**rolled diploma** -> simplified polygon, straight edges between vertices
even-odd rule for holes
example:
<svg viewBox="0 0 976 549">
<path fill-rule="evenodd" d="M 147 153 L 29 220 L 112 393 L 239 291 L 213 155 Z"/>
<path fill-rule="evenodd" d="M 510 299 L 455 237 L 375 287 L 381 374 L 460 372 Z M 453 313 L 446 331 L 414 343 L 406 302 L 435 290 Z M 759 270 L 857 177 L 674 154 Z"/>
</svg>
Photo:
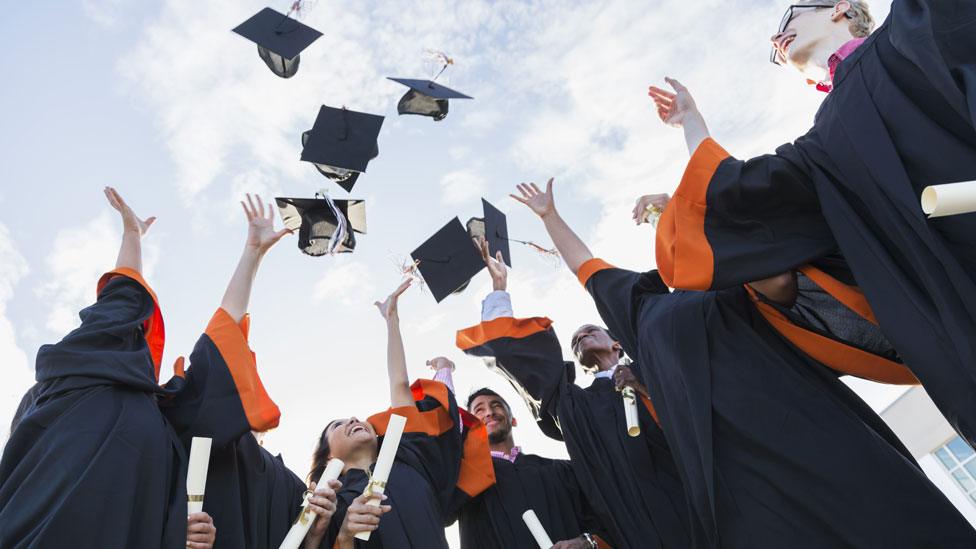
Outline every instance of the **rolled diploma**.
<svg viewBox="0 0 976 549">
<path fill-rule="evenodd" d="M 630 387 L 625 387 L 621 392 L 623 400 L 628 436 L 635 437 L 640 435 L 640 428 L 638 419 L 637 398 L 634 389 Z"/>
<path fill-rule="evenodd" d="M 554 544 L 541 524 L 537 516 L 531 508 L 523 513 L 522 518 L 524 522 L 532 534 L 541 549 L 550 549 Z"/>
<path fill-rule="evenodd" d="M 307 510 L 307 497 L 301 513 L 292 526 L 278 549 L 298 549 L 315 520 L 314 512 Z M 317 487 L 324 485 L 329 481 L 337 479 L 341 473 L 344 466 L 344 461 L 334 458 L 328 462 L 324 472 L 317 483 Z"/>
<path fill-rule="evenodd" d="M 395 414 L 391 414 L 385 434 L 371 478 L 373 483 L 378 483 L 379 487 L 373 486 L 374 497 L 368 500 L 367 505 L 379 506 L 381 502 L 380 496 L 384 493 L 385 485 L 388 480 L 406 422 L 406 417 Z M 360 532 L 354 537 L 364 541 L 369 541 L 371 532 Z"/>
<path fill-rule="evenodd" d="M 921 195 L 921 206 L 924 213 L 931 217 L 939 217 L 976 212 L 976 181 L 954 183 L 929 186 L 924 189 Z"/>
<path fill-rule="evenodd" d="M 212 442 L 212 438 L 200 437 L 192 437 L 187 476 L 188 515 L 202 510 Z"/>
</svg>

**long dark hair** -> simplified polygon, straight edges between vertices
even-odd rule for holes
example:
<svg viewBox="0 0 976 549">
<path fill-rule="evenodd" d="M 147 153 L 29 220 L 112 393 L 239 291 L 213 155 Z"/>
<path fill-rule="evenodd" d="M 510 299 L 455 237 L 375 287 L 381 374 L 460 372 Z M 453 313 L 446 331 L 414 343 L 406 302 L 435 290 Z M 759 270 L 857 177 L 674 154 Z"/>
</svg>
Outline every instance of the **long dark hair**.
<svg viewBox="0 0 976 549">
<path fill-rule="evenodd" d="M 309 484 L 312 482 L 318 482 L 324 472 L 331 453 L 328 439 L 329 427 L 339 420 L 333 420 L 326 425 L 321 434 L 318 441 L 312 457 L 312 466 L 306 480 Z"/>
</svg>

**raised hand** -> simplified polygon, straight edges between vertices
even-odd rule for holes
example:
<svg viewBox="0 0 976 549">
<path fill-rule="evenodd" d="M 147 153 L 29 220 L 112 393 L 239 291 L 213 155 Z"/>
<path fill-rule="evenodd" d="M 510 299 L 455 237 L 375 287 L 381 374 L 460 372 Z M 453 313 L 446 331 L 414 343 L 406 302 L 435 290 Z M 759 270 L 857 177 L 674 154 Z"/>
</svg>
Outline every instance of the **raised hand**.
<svg viewBox="0 0 976 549">
<path fill-rule="evenodd" d="M 426 361 L 427 366 L 431 367 L 435 372 L 440 370 L 449 368 L 453 371 L 455 368 L 455 364 L 451 360 L 443 356 L 439 356 L 432 359 Z"/>
<path fill-rule="evenodd" d="M 554 179 L 550 178 L 547 183 L 545 192 L 541 191 L 535 183 L 521 183 L 517 187 L 521 194 L 521 197 L 514 194 L 510 194 L 511 197 L 526 205 L 541 218 L 544 218 L 555 213 L 555 208 L 552 188 Z"/>
<path fill-rule="evenodd" d="M 399 296 L 403 294 L 412 283 L 412 279 L 406 279 L 394 292 L 390 294 L 384 302 L 375 301 L 374 305 L 378 308 L 380 313 L 387 321 L 398 320 L 398 310 L 397 306 Z"/>
<path fill-rule="evenodd" d="M 485 238 L 479 238 L 478 244 L 481 252 L 482 258 L 487 267 L 493 283 L 493 290 L 498 291 L 505 291 L 507 287 L 507 268 L 504 262 L 502 252 L 498 250 L 493 258 L 491 255 L 488 242 Z"/>
<path fill-rule="evenodd" d="M 671 197 L 666 193 L 654 194 L 641 196 L 637 200 L 632 213 L 632 217 L 637 225 L 648 222 L 649 214 L 656 209 L 658 213 L 662 212 L 666 207 Z"/>
<path fill-rule="evenodd" d="M 119 212 L 123 222 L 123 228 L 124 232 L 136 234 L 140 236 L 144 235 L 157 218 L 153 216 L 144 220 L 139 218 L 127 204 L 118 192 L 112 187 L 105 187 L 103 191 L 108 201 L 113 208 Z"/>
<path fill-rule="evenodd" d="M 660 119 L 666 124 L 673 127 L 682 127 L 687 118 L 694 115 L 700 116 L 697 106 L 688 89 L 675 79 L 665 78 L 666 82 L 672 87 L 675 93 L 650 85 L 648 95 L 653 99 Z"/>
<path fill-rule="evenodd" d="M 259 195 L 255 195 L 255 200 L 252 200 L 251 194 L 246 195 L 247 203 L 240 201 L 248 222 L 248 231 L 246 243 L 247 247 L 263 254 L 275 244 L 284 236 L 293 232 L 291 229 L 274 230 L 274 210 L 270 204 L 267 205 L 267 211 Z"/>
</svg>

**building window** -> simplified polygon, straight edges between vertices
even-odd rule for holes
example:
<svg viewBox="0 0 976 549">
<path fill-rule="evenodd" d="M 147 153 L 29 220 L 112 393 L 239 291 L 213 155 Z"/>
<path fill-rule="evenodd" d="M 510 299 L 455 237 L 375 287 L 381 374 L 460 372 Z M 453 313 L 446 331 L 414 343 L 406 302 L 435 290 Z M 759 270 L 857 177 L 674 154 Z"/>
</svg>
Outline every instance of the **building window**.
<svg viewBox="0 0 976 549">
<path fill-rule="evenodd" d="M 962 491 L 976 504 L 976 452 L 960 437 L 956 436 L 945 444 L 937 449 L 934 453 L 940 462 L 953 478 Z"/>
</svg>

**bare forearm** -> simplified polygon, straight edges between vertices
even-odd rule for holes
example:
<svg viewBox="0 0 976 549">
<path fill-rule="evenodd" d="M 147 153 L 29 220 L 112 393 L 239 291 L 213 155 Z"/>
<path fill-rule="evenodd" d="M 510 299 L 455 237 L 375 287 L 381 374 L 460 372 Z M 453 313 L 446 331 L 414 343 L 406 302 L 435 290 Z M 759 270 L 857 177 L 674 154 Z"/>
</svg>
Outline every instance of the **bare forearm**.
<svg viewBox="0 0 976 549">
<path fill-rule="evenodd" d="M 700 144 L 710 136 L 706 123 L 700 112 L 691 113 L 682 121 L 682 125 L 687 146 L 690 155 L 694 154 Z"/>
<path fill-rule="evenodd" d="M 575 274 L 581 265 L 594 256 L 586 245 L 561 217 L 558 213 L 554 210 L 542 217 L 546 229 L 556 248 L 571 271 Z"/>
<path fill-rule="evenodd" d="M 116 265 L 117 269 L 124 268 L 128 268 L 140 273 L 142 272 L 141 240 L 141 236 L 138 231 L 124 230 Z"/>
<path fill-rule="evenodd" d="M 263 255 L 252 248 L 245 249 L 229 282 L 220 306 L 238 323 L 247 312 L 253 283 Z"/>
<path fill-rule="evenodd" d="M 388 368 L 388 373 L 391 402 L 391 407 L 397 407 L 413 405 L 413 399 L 409 384 L 409 378 L 407 372 L 405 353 L 398 319 L 392 319 L 387 321 L 388 329 L 388 344 L 387 348 Z"/>
</svg>

